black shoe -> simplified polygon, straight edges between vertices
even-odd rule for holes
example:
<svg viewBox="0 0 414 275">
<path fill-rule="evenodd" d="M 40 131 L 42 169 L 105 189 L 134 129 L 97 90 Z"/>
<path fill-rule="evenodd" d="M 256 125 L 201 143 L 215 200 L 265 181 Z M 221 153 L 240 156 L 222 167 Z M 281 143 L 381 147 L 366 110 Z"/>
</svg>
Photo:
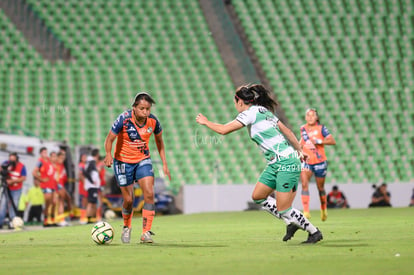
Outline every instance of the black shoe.
<svg viewBox="0 0 414 275">
<path fill-rule="evenodd" d="M 301 243 L 305 244 L 312 244 L 317 243 L 317 242 L 322 240 L 323 239 L 323 235 L 322 234 L 317 227 L 317 231 L 315 233 L 311 234 L 309 232 L 308 239 L 305 241 Z"/>
<path fill-rule="evenodd" d="M 298 226 L 292 223 L 288 225 L 287 224 L 286 230 L 286 234 L 283 238 L 283 242 L 284 240 L 285 242 L 291 239 L 299 228 Z"/>
</svg>

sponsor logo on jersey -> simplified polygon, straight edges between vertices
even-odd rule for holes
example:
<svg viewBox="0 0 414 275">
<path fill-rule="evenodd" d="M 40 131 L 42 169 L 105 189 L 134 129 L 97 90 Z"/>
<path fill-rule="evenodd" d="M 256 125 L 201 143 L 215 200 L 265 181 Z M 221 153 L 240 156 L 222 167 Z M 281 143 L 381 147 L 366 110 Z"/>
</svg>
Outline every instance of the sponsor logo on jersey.
<svg viewBox="0 0 414 275">
<path fill-rule="evenodd" d="M 133 141 L 139 138 L 139 137 L 138 133 L 136 129 L 133 125 L 129 124 L 129 126 L 127 123 L 126 127 L 126 131 L 128 135 L 130 140 Z"/>
</svg>

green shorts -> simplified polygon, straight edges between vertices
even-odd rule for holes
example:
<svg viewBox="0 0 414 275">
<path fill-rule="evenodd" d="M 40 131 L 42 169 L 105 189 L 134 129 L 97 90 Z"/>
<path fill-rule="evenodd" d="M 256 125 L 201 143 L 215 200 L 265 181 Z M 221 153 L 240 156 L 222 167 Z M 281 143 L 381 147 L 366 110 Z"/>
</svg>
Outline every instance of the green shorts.
<svg viewBox="0 0 414 275">
<path fill-rule="evenodd" d="M 267 165 L 257 181 L 260 182 L 279 192 L 290 192 L 292 189 L 296 192 L 301 172 L 301 163 L 299 159 L 295 158 L 290 158 L 288 159 L 284 159 L 272 164 Z"/>
</svg>

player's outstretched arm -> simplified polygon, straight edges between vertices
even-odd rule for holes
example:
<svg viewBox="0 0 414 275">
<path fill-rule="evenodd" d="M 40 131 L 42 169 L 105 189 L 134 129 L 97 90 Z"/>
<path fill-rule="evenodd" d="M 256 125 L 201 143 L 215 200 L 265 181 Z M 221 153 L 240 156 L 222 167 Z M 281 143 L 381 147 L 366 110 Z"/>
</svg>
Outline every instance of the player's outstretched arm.
<svg viewBox="0 0 414 275">
<path fill-rule="evenodd" d="M 200 113 L 201 114 L 198 114 L 195 121 L 201 125 L 205 125 L 205 126 L 219 134 L 224 135 L 228 134 L 232 132 L 240 129 L 244 127 L 244 125 L 240 122 L 236 120 L 234 120 L 226 124 L 220 124 L 209 121 L 205 116 Z"/>
<path fill-rule="evenodd" d="M 153 136 L 155 136 L 155 140 L 158 151 L 163 164 L 163 168 L 164 174 L 168 176 L 168 177 L 171 182 L 171 178 L 170 171 L 169 171 L 166 159 L 165 148 L 162 136 L 162 132 L 160 133 Z"/>
<path fill-rule="evenodd" d="M 111 131 L 110 130 L 105 140 L 105 146 L 104 144 L 106 154 L 104 160 L 103 159 L 104 164 L 108 167 L 112 167 L 111 166 L 113 162 L 112 151 L 112 147 L 113 143 L 117 136 Z"/>
</svg>

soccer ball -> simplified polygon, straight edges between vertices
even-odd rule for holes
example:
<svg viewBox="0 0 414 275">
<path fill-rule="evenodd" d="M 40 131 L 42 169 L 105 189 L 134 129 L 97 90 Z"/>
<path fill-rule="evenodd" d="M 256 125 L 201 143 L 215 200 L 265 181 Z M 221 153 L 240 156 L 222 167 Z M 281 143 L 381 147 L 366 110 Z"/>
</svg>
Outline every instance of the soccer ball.
<svg viewBox="0 0 414 275">
<path fill-rule="evenodd" d="M 15 229 L 19 229 L 23 227 L 24 223 L 23 219 L 17 216 L 13 218 L 12 221 L 12 225 Z"/>
<path fill-rule="evenodd" d="M 114 231 L 112 227 L 109 223 L 102 221 L 97 223 L 93 226 L 93 227 L 91 231 L 91 236 L 93 241 L 98 244 L 109 244 L 113 241 Z"/>
<path fill-rule="evenodd" d="M 116 218 L 116 214 L 113 210 L 109 209 L 105 211 L 104 215 L 105 219 L 110 220 L 111 220 L 115 218 Z"/>
</svg>

